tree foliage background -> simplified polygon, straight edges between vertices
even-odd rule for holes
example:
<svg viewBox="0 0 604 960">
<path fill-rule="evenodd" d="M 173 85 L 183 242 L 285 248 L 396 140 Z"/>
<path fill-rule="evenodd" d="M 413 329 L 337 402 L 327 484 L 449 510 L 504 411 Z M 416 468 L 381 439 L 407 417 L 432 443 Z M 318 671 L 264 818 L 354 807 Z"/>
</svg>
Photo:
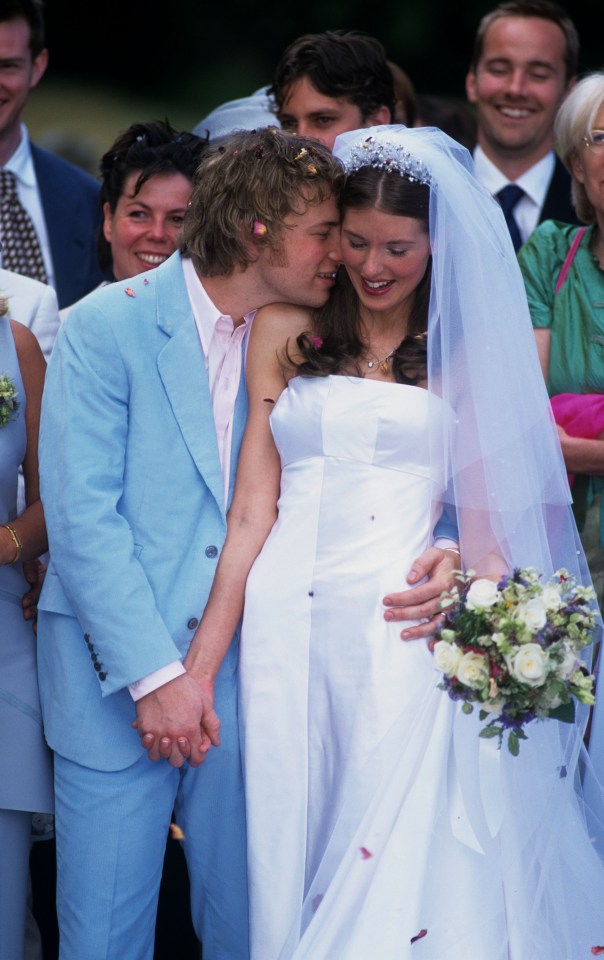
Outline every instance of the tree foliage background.
<svg viewBox="0 0 604 960">
<path fill-rule="evenodd" d="M 47 0 L 47 27 L 51 61 L 57 74 L 82 77 L 129 88 L 141 95 L 179 97 L 211 108 L 226 99 L 245 95 L 270 80 L 274 64 L 287 44 L 303 33 L 341 28 L 366 30 L 382 41 L 390 58 L 405 69 L 421 92 L 461 97 L 475 29 L 482 15 L 496 5 L 488 0 L 379 0 L 293 0 L 176 0 L 172 3 L 142 0 L 106 0 L 103 4 L 75 3 L 71 0 Z M 602 0 L 574 0 L 565 6 L 578 28 L 582 39 L 582 70 L 604 67 L 603 13 Z"/>
<path fill-rule="evenodd" d="M 209 111 L 226 100 L 247 95 L 271 80 L 273 69 L 286 45 L 302 34 L 330 29 L 360 29 L 380 39 L 389 57 L 408 73 L 418 92 L 465 100 L 464 82 L 476 28 L 481 17 L 496 5 L 497 0 L 372 0 L 182 0 L 106 0 L 101 4 L 62 0 L 46 0 L 47 39 L 50 52 L 50 69 L 31 99 L 33 115 L 26 117 L 35 138 L 44 143 L 43 131 L 51 131 L 45 145 L 58 148 L 51 136 L 84 140 L 88 136 L 92 166 L 120 129 L 135 121 L 165 116 L 182 129 L 189 129 Z M 576 24 L 582 41 L 581 73 L 604 67 L 603 16 L 602 0 L 574 0 L 563 5 Z"/>
</svg>

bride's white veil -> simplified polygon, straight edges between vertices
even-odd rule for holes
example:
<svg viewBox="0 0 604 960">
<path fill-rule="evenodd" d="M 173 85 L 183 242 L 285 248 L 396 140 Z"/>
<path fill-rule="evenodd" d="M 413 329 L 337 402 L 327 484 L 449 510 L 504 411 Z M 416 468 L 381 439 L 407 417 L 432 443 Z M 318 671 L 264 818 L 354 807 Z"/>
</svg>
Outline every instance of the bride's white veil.
<svg viewBox="0 0 604 960">
<path fill-rule="evenodd" d="M 344 133 L 335 140 L 334 154 L 349 172 L 364 166 L 377 166 L 430 184 L 430 241 L 433 261 L 428 330 L 428 386 L 443 400 L 449 416 L 435 418 L 429 430 L 434 457 L 449 464 L 448 487 L 444 497 L 457 514 L 463 566 L 486 573 L 532 565 L 546 575 L 563 567 L 585 584 L 591 581 L 572 513 L 569 485 L 537 353 L 522 277 L 501 207 L 474 177 L 472 158 L 466 149 L 438 129 L 387 125 Z M 495 778 L 485 774 L 473 718 L 460 716 L 453 734 L 457 758 L 468 774 L 460 784 L 471 826 L 478 838 L 496 833 L 501 816 L 514 830 L 508 837 L 509 870 L 527 879 L 532 875 L 531 846 L 542 830 L 555 832 L 559 816 L 567 817 L 570 784 L 573 780 L 581 796 L 578 773 L 588 761 L 581 749 L 588 711 L 580 709 L 575 725 L 537 721 L 527 727 L 528 742 L 521 745 L 520 757 L 512 758 L 502 749 Z M 558 851 L 551 849 L 551 883 L 560 883 L 560 897 L 573 896 L 556 873 Z M 601 791 L 594 776 L 588 780 L 593 792 L 588 801 L 600 815 Z M 503 783 L 500 798 L 486 795 L 494 783 Z M 596 752 L 604 737 L 594 728 Z M 595 845 L 604 853 L 604 837 L 597 835 Z M 537 897 L 526 909 L 538 911 Z M 568 940 L 569 957 L 577 945 Z M 588 861 L 576 869 L 590 869 Z"/>
<path fill-rule="evenodd" d="M 430 432 L 435 454 L 449 463 L 449 489 L 445 497 L 457 510 L 464 565 L 483 573 L 501 570 L 502 559 L 509 569 L 531 564 L 547 575 L 563 565 L 585 582 L 589 578 L 571 512 L 569 486 L 537 355 L 523 281 L 500 206 L 475 178 L 469 151 L 438 129 L 383 126 L 341 134 L 333 150 L 346 168 L 358 167 L 365 156 L 368 165 L 386 165 L 430 182 L 430 239 L 433 261 L 428 330 L 429 389 L 440 396 L 455 414 Z M 385 147 L 391 162 L 383 161 Z"/>
</svg>

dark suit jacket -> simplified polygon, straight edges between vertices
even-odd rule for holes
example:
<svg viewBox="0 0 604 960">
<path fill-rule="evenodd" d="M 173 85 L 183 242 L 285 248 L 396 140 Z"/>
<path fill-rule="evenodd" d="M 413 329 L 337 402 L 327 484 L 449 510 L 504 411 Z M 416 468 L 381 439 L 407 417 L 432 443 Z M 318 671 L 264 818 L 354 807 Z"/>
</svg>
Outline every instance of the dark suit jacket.
<svg viewBox="0 0 604 960">
<path fill-rule="evenodd" d="M 540 216 L 539 223 L 551 219 L 573 224 L 579 223 L 574 209 L 571 202 L 571 176 L 557 156 L 553 174 Z"/>
<path fill-rule="evenodd" d="M 92 176 L 65 160 L 31 143 L 32 156 L 54 265 L 57 297 L 60 308 L 69 306 L 97 287 L 104 278 L 98 265 L 96 249 L 96 236 L 101 217 L 99 198 L 99 184 Z"/>
</svg>

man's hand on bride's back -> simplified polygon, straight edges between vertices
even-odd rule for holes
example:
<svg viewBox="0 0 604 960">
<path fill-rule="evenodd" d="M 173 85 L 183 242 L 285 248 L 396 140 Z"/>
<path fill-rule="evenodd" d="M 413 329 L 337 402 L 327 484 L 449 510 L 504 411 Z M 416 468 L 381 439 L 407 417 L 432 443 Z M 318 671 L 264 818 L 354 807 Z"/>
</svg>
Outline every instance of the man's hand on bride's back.
<svg viewBox="0 0 604 960">
<path fill-rule="evenodd" d="M 399 593 L 391 593 L 382 599 L 386 609 L 383 617 L 388 621 L 421 621 L 415 625 L 402 629 L 401 636 L 404 641 L 431 637 L 439 623 L 442 616 L 440 609 L 441 594 L 451 588 L 454 582 L 454 571 L 460 569 L 460 554 L 453 550 L 430 547 L 414 561 L 407 579 L 412 586 Z"/>
</svg>

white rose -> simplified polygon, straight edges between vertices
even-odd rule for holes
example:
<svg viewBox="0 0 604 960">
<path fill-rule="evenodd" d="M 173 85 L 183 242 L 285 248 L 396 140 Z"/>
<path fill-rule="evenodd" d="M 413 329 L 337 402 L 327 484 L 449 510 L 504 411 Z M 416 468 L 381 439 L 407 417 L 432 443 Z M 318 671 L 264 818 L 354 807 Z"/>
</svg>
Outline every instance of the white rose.
<svg viewBox="0 0 604 960">
<path fill-rule="evenodd" d="M 474 652 L 470 652 L 463 655 L 458 666 L 456 675 L 458 680 L 464 685 L 473 689 L 478 689 L 484 686 L 489 681 L 489 672 L 487 660 L 483 655 Z"/>
<path fill-rule="evenodd" d="M 581 664 L 575 652 L 569 647 L 565 645 L 565 652 L 564 657 L 556 672 L 559 677 L 564 680 L 569 680 L 577 668 Z"/>
<path fill-rule="evenodd" d="M 460 649 L 453 644 L 440 640 L 434 646 L 434 661 L 436 668 L 442 672 L 445 676 L 450 677 L 456 676 L 458 666 L 463 655 Z"/>
<path fill-rule="evenodd" d="M 474 580 L 470 587 L 466 599 L 466 607 L 471 610 L 481 610 L 492 606 L 497 603 L 500 597 L 500 593 L 496 584 L 490 580 L 482 579 Z"/>
<path fill-rule="evenodd" d="M 512 677 L 522 683 L 532 687 L 543 685 L 548 672 L 548 654 L 536 643 L 527 643 L 520 648 L 516 654 L 507 658 L 508 666 Z"/>
<path fill-rule="evenodd" d="M 523 623 L 531 633 L 536 633 L 545 626 L 547 620 L 546 609 L 543 602 L 540 598 L 534 598 L 523 603 L 520 603 L 515 614 L 515 618 Z"/>
<path fill-rule="evenodd" d="M 558 588 L 551 584 L 545 586 L 542 592 L 541 598 L 546 610 L 556 611 L 562 606 L 562 600 Z"/>
</svg>

